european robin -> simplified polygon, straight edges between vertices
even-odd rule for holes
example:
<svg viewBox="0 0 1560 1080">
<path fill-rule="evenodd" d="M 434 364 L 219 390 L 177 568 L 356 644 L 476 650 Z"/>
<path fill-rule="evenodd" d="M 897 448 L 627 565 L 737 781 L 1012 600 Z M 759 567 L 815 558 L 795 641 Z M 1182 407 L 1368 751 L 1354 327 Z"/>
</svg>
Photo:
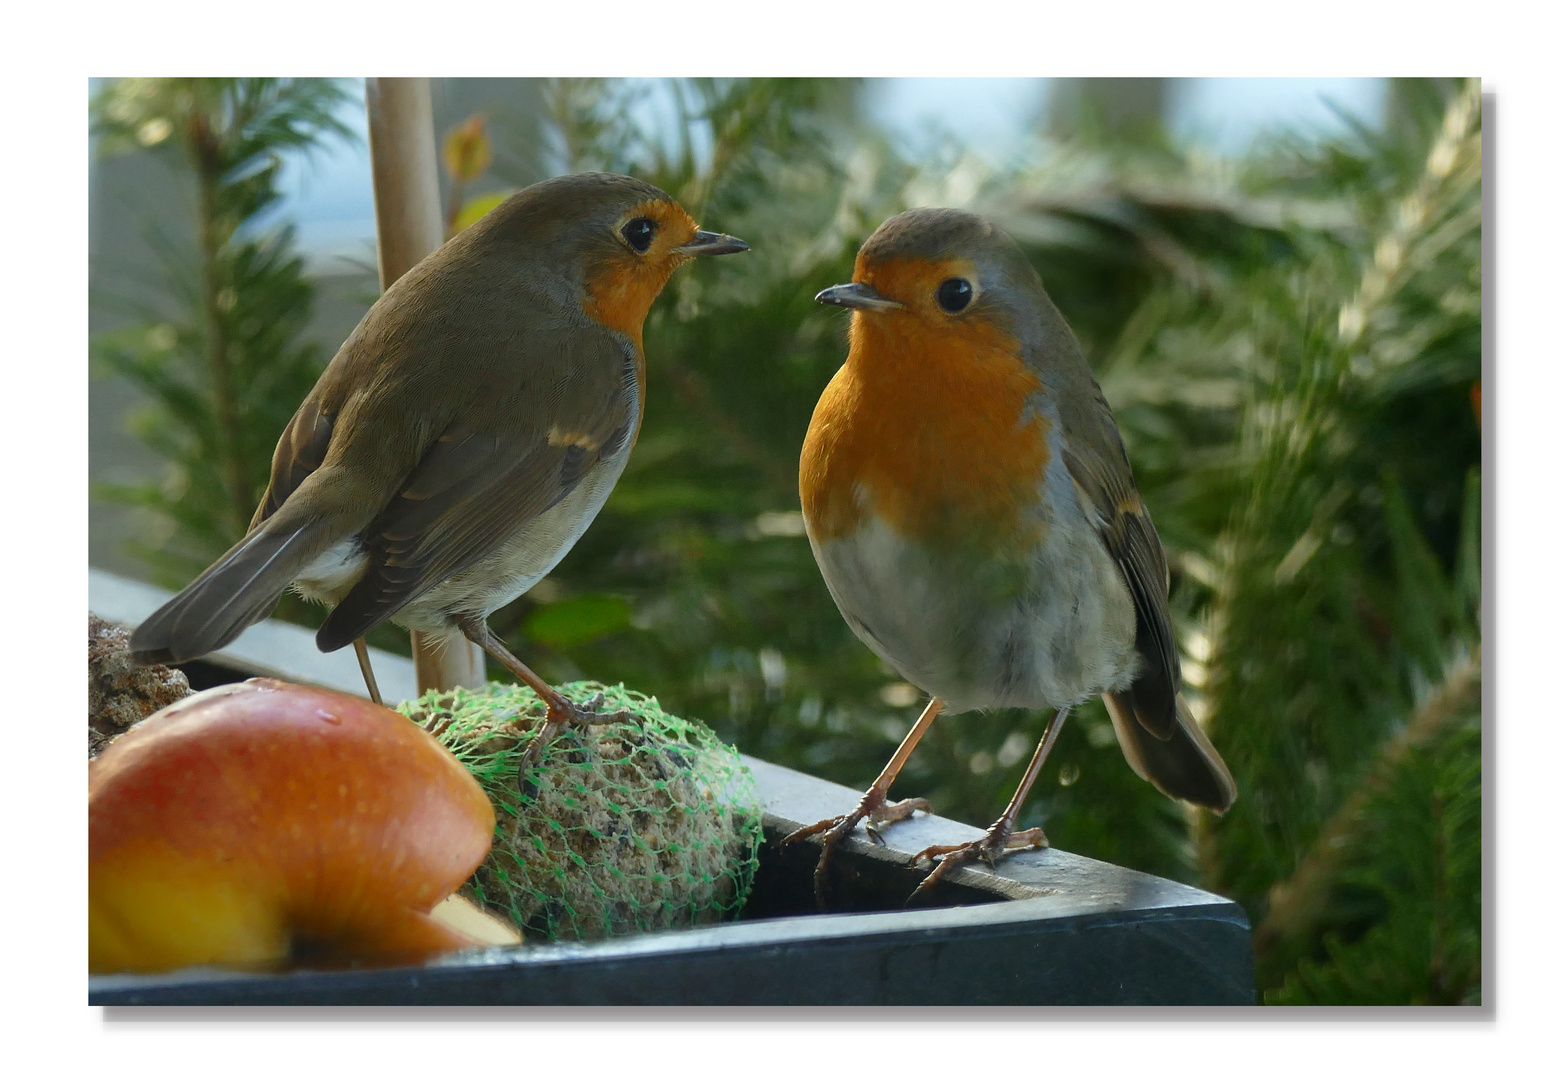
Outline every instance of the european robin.
<svg viewBox="0 0 1560 1080">
<path fill-rule="evenodd" d="M 1015 820 L 1071 708 L 1098 695 L 1104 698 L 1120 746 L 1134 771 L 1166 794 L 1223 812 L 1237 797 L 1231 774 L 1180 698 L 1180 664 L 1167 606 L 1168 572 L 1160 541 L 1138 491 L 1113 415 L 1072 332 L 1017 244 L 985 219 L 963 211 L 923 208 L 889 218 L 860 248 L 851 283 L 825 288 L 816 300 L 852 309 L 849 354 L 816 406 L 801 454 L 800 494 L 807 535 L 827 586 L 850 628 L 885 662 L 930 695 L 930 703 L 853 812 L 800 830 L 786 840 L 825 833 L 815 884 L 821 902 L 829 853 L 865 817 L 870 831 L 929 807 L 920 799 L 886 802 L 888 788 L 938 713 L 1013 707 L 1052 708 L 1054 715 L 1009 805 L 981 839 L 965 845 L 929 848 L 916 857 L 938 863 L 917 892 L 933 886 L 952 866 L 1047 842 L 1040 828 L 1014 833 Z"/>
<path fill-rule="evenodd" d="M 487 616 L 531 588 L 559 562 L 594 519 L 624 468 L 640 427 L 645 379 L 643 319 L 673 272 L 690 258 L 748 250 L 740 239 L 702 230 L 680 205 L 652 184 L 624 176 L 592 173 L 545 180 L 513 196 L 431 254 L 387 289 L 340 348 L 283 433 L 274 454 L 270 483 L 245 538 L 134 631 L 130 648 L 140 661 L 174 663 L 213 652 L 268 615 L 289 583 L 305 597 L 335 606 L 315 638 L 322 652 L 355 643 L 372 696 L 379 700 L 361 638 L 385 619 L 443 642 L 462 634 L 491 654 L 547 701 L 549 722 L 537 744 L 579 714 L 489 632 Z"/>
</svg>

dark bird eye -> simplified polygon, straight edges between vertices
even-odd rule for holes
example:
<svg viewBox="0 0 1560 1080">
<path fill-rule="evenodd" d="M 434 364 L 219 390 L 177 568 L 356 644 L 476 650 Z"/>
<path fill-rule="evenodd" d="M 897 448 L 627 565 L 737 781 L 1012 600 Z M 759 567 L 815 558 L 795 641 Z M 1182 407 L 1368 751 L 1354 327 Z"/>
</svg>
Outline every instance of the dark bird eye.
<svg viewBox="0 0 1560 1080">
<path fill-rule="evenodd" d="M 966 308 L 973 297 L 973 288 L 967 280 L 962 278 L 952 278 L 943 282 L 939 287 L 937 293 L 937 300 L 942 309 L 950 313 L 956 313 Z"/>
<path fill-rule="evenodd" d="M 651 245 L 656 229 L 655 222 L 648 217 L 639 217 L 632 220 L 623 226 L 621 234 L 631 247 L 637 252 L 641 254 L 645 253 Z"/>
</svg>

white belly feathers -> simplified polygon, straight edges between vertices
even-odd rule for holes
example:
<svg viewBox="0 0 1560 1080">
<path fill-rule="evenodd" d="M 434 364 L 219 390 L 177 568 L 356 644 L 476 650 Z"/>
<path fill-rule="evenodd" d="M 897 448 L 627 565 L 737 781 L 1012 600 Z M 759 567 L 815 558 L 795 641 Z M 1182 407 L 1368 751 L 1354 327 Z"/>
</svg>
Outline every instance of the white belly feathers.
<svg viewBox="0 0 1560 1080">
<path fill-rule="evenodd" d="M 456 632 L 449 619 L 452 614 L 478 613 L 484 617 L 520 596 L 550 572 L 592 523 L 609 496 L 628 459 L 631 446 L 626 444 L 614 458 L 602 462 L 581 478 L 575 488 L 559 502 L 512 533 L 502 547 L 460 573 L 424 592 L 394 615 L 391 621 L 408 629 L 433 634 Z M 294 589 L 308 600 L 332 604 L 339 602 L 367 569 L 366 556 L 357 538 L 337 544 L 308 566 L 294 582 Z"/>
<path fill-rule="evenodd" d="M 1069 527 L 1053 519 L 1027 567 L 1014 568 L 1014 586 L 994 595 L 991 580 L 975 576 L 968 561 L 941 558 L 927 547 L 909 541 L 871 513 L 851 535 L 812 546 L 835 600 L 851 628 L 885 661 L 909 681 L 946 702 L 946 711 L 1006 707 L 1055 707 L 1076 703 L 1129 684 L 1135 669 L 1135 610 L 1125 582 L 1094 531 L 1081 523 Z"/>
</svg>

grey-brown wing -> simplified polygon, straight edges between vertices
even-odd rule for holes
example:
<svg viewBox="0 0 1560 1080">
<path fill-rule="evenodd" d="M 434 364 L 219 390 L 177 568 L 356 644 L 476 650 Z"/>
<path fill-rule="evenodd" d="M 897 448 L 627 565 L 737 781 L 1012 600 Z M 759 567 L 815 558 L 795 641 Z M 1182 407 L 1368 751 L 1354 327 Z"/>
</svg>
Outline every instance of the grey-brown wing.
<svg viewBox="0 0 1560 1080">
<path fill-rule="evenodd" d="M 328 451 L 335 419 L 321 408 L 322 394 L 313 391 L 298 409 L 280 438 L 273 455 L 271 478 L 267 490 L 250 522 L 250 530 L 271 517 L 308 476 L 320 467 Z"/>
<path fill-rule="evenodd" d="M 430 445 L 397 493 L 360 536 L 370 563 L 363 577 L 335 608 L 317 634 L 318 645 L 327 652 L 351 642 L 429 589 L 458 574 L 498 549 L 516 529 L 559 502 L 592 470 L 624 449 L 638 421 L 639 401 L 636 367 L 618 343 L 602 340 L 607 355 L 577 356 L 571 377 L 562 380 L 550 400 L 531 403 L 530 415 L 523 419 L 502 410 L 456 421 Z"/>
<path fill-rule="evenodd" d="M 1095 527 L 1130 589 L 1137 615 L 1137 647 L 1143 665 L 1131 689 L 1138 721 L 1159 739 L 1169 739 L 1177 726 L 1176 698 L 1180 685 L 1180 663 L 1168 610 L 1168 572 L 1162 546 L 1149 514 L 1140 499 L 1120 436 L 1103 394 L 1090 377 L 1090 395 L 1062 411 L 1068 441 L 1063 460 L 1076 485 L 1093 506 Z"/>
</svg>

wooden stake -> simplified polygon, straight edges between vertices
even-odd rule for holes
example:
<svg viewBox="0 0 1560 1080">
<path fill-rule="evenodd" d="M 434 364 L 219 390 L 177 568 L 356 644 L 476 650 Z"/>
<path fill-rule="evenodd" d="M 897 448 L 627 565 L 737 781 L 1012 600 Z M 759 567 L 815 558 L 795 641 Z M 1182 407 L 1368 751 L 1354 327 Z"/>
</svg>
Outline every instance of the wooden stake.
<svg viewBox="0 0 1560 1080">
<path fill-rule="evenodd" d="M 367 78 L 365 82 L 381 285 L 384 291 L 416 263 L 436 249 L 444 240 L 430 80 L 417 78 Z M 480 649 L 459 634 L 440 642 L 413 632 L 412 643 L 419 692 L 485 684 L 485 658 Z"/>
<path fill-rule="evenodd" d="M 443 238 L 430 88 L 428 79 L 370 79 L 365 80 L 381 285 L 385 290 L 420 260 L 441 245 Z"/>
</svg>

